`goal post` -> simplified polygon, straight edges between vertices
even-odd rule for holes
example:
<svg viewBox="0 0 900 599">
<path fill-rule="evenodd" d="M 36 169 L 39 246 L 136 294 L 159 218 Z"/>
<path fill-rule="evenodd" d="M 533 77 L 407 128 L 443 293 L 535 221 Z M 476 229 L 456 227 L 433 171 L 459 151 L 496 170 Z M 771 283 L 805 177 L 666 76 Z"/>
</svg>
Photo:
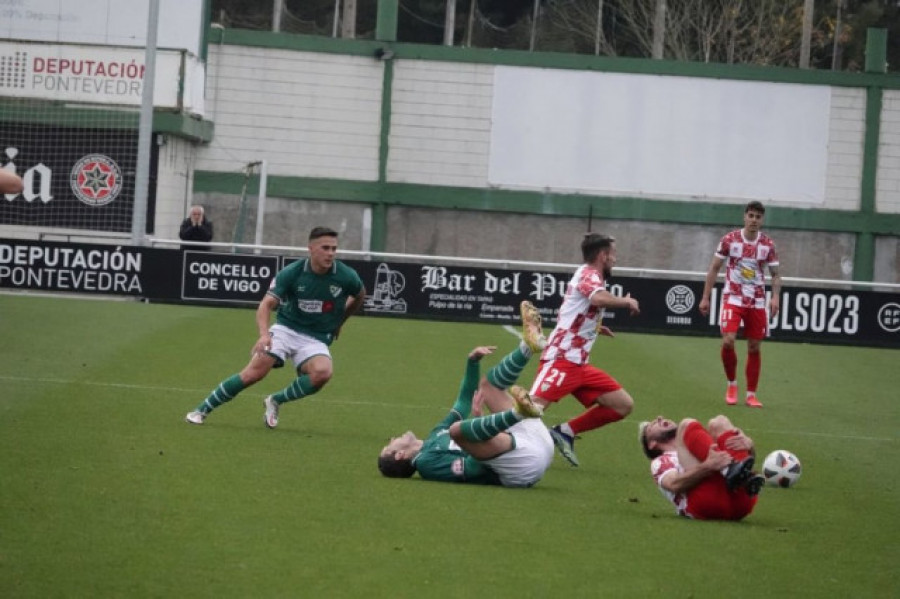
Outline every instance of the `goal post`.
<svg viewBox="0 0 900 599">
<path fill-rule="evenodd" d="M 267 195 L 267 164 L 265 160 L 248 162 L 242 169 L 244 177 L 239 201 L 238 212 L 230 241 L 236 244 L 248 243 L 245 233 L 250 219 L 251 204 L 252 200 L 248 192 L 251 180 L 258 176 L 258 190 L 256 199 L 254 245 L 263 246 L 266 203 Z M 259 249 L 254 252 L 259 253 Z"/>
</svg>

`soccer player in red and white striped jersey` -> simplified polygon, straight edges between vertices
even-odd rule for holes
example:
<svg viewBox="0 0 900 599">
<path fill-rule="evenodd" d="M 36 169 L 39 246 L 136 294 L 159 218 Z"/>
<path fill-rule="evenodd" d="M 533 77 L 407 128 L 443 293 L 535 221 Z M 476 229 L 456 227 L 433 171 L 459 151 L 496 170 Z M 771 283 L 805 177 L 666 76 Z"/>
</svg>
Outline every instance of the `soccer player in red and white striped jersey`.
<svg viewBox="0 0 900 599">
<path fill-rule="evenodd" d="M 748 406 L 761 408 L 762 404 L 756 396 L 761 366 L 761 342 L 768 332 L 769 317 L 775 317 L 779 313 L 781 281 L 778 256 L 773 240 L 761 232 L 765 209 L 759 201 L 752 201 L 744 209 L 744 228 L 728 233 L 721 238 L 709 267 L 699 308 L 701 314 L 708 315 L 710 311 L 710 296 L 720 269 L 725 263 L 726 271 L 721 305 L 720 328 L 722 336 L 721 357 L 727 381 L 726 404 L 736 405 L 738 392 L 736 380 L 737 360 L 734 343 L 742 322 L 748 350 L 745 373 L 747 387 L 746 402 Z M 766 308 L 765 274 L 764 269 L 768 269 L 771 279 L 771 297 Z"/>
<path fill-rule="evenodd" d="M 766 478 L 751 471 L 755 462 L 753 441 L 733 425 L 727 417 L 720 415 L 712 418 L 706 428 L 694 419 L 686 418 L 678 424 L 661 416 L 639 425 L 639 437 L 644 453 L 651 461 L 651 474 L 664 497 L 674 505 L 679 515 L 702 520 L 741 520 L 752 512 Z"/>
<path fill-rule="evenodd" d="M 607 235 L 587 234 L 581 245 L 584 262 L 576 271 L 570 281 L 559 313 L 556 327 L 549 337 L 542 354 L 540 367 L 530 392 L 533 399 L 543 406 L 556 402 L 570 393 L 587 409 L 581 415 L 550 429 L 555 444 L 564 457 L 575 467 L 579 464 L 573 448 L 575 435 L 624 419 L 633 410 L 633 399 L 619 383 L 605 372 L 589 363 L 590 351 L 598 335 L 613 336 L 610 330 L 602 324 L 603 309 L 627 308 L 633 316 L 639 313 L 639 302 L 628 294 L 624 297 L 615 296 L 606 289 L 606 281 L 617 261 L 615 239 Z"/>
</svg>

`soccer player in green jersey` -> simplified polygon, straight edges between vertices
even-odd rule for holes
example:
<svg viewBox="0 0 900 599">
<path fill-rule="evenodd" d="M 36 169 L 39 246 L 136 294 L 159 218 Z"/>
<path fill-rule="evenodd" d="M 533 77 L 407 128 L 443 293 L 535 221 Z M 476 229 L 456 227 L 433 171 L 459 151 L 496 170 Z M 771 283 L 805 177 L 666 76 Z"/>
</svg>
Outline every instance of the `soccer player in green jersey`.
<svg viewBox="0 0 900 599">
<path fill-rule="evenodd" d="M 435 481 L 501 485 L 511 487 L 530 487 L 540 480 L 553 459 L 554 446 L 548 430 L 540 418 L 542 411 L 521 387 L 513 385 L 534 352 L 539 351 L 544 341 L 540 328 L 540 315 L 529 302 L 522 302 L 523 340 L 517 348 L 506 356 L 484 376 L 480 378 L 480 359 L 496 350 L 493 346 L 478 346 L 469 353 L 465 373 L 456 401 L 447 416 L 434 427 L 426 439 L 419 439 L 410 431 L 392 439 L 380 452 L 377 466 L 384 476 L 406 478 L 418 472 L 421 478 Z M 491 414 L 480 417 L 482 404 L 487 406 Z"/>
<path fill-rule="evenodd" d="M 363 306 L 365 290 L 359 275 L 350 267 L 335 259 L 338 233 L 329 228 L 317 227 L 310 232 L 308 247 L 310 257 L 292 263 L 277 273 L 255 314 L 259 337 L 252 349 L 250 362 L 239 372 L 222 381 L 195 409 L 186 415 L 186 422 L 202 425 L 211 411 L 234 398 L 240 392 L 261 380 L 274 368 L 282 367 L 288 358 L 292 361 L 298 376 L 289 386 L 264 399 L 266 427 L 275 428 L 278 423 L 279 408 L 283 403 L 296 400 L 316 393 L 331 379 L 333 372 L 332 359 L 328 347 L 338 336 L 345 321 Z M 276 312 L 276 323 L 270 326 L 272 312 Z"/>
</svg>

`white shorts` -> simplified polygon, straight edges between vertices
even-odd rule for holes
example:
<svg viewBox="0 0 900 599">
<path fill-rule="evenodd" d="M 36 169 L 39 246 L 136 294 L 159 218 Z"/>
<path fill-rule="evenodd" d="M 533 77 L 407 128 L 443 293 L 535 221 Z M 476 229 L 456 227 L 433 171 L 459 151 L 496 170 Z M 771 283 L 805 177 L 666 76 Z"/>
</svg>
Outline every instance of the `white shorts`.
<svg viewBox="0 0 900 599">
<path fill-rule="evenodd" d="M 318 355 L 324 355 L 330 359 L 331 355 L 326 344 L 312 337 L 298 332 L 279 324 L 275 324 L 268 330 L 272 336 L 272 342 L 268 353 L 274 356 L 279 362 L 276 367 L 282 366 L 289 358 L 297 370 L 311 358 Z"/>
<path fill-rule="evenodd" d="M 515 424 L 507 430 L 515 439 L 516 446 L 513 450 L 491 459 L 483 462 L 497 473 L 503 486 L 510 487 L 530 487 L 538 482 L 552 462 L 554 455 L 554 444 L 547 428 L 540 418 L 527 418 Z"/>
</svg>

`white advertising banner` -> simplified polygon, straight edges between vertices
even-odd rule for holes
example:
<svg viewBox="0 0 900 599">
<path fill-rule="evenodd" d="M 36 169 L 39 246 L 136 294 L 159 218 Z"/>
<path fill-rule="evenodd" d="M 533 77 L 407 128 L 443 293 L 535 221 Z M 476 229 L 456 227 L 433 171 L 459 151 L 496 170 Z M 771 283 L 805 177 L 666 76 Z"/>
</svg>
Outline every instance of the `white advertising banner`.
<svg viewBox="0 0 900 599">
<path fill-rule="evenodd" d="M 117 46 L 145 46 L 149 13 L 149 0 L 0 0 L 0 38 L 15 40 Z M 159 0 L 159 14 L 157 46 L 161 48 L 184 49 L 196 56 L 201 55 L 202 23 L 204 0 Z"/>
<path fill-rule="evenodd" d="M 140 48 L 97 46 L 93 47 L 0 42 L 0 97 L 22 97 L 71 102 L 140 106 L 144 73 L 144 50 Z M 183 51 L 169 50 L 157 52 L 154 97 L 154 107 L 179 108 L 180 77 Z M 183 109 L 197 113 L 188 105 Z"/>
<path fill-rule="evenodd" d="M 822 204 L 825 193 L 831 98 L 828 86 L 733 81 L 667 76 L 583 72 L 501 66 L 496 68 L 489 174 L 490 184 L 512 188 L 533 188 L 618 195 L 664 197 L 758 199 L 805 205 Z"/>
</svg>

